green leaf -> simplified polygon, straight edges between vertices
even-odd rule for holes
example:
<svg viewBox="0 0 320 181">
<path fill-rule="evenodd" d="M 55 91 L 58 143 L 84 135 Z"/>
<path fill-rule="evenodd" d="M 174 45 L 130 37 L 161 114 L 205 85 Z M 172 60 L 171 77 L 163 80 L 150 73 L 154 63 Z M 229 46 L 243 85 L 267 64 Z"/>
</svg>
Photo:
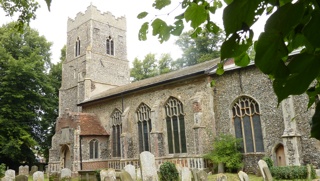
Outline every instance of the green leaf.
<svg viewBox="0 0 320 181">
<path fill-rule="evenodd" d="M 173 35 L 178 36 L 180 36 L 184 28 L 184 25 L 182 20 L 178 20 L 174 23 L 175 25 L 170 33 Z"/>
<path fill-rule="evenodd" d="M 246 66 L 250 63 L 250 59 L 247 53 L 244 53 L 239 56 L 234 58 L 235 64 L 238 66 L 242 67 Z"/>
<path fill-rule="evenodd" d="M 223 21 L 226 33 L 227 36 L 242 29 L 244 27 L 251 27 L 254 22 L 255 16 L 255 12 L 258 7 L 260 0 L 236 0 L 238 1 L 234 1 L 225 8 L 223 12 Z"/>
<path fill-rule="evenodd" d="M 267 21 L 265 27 L 265 32 L 272 31 L 276 31 L 280 33 L 281 32 L 283 36 L 285 36 L 298 25 L 305 11 L 304 3 L 300 1 L 299 2 L 294 4 L 288 3 L 285 5 L 277 9 L 270 17 Z"/>
<path fill-rule="evenodd" d="M 166 6 L 170 5 L 171 4 L 171 0 L 155 0 L 155 1 L 152 5 L 155 9 L 159 9 L 160 10 Z"/>
<path fill-rule="evenodd" d="M 216 65 L 218 66 L 216 72 L 218 75 L 222 75 L 224 73 L 224 69 L 223 66 L 224 66 L 222 62 L 221 62 Z"/>
<path fill-rule="evenodd" d="M 164 21 L 158 18 L 154 20 L 151 25 L 153 28 L 153 36 L 158 35 L 158 38 L 161 44 L 163 41 L 167 41 L 170 37 L 170 33 L 173 28 L 172 26 L 169 27 Z"/>
<path fill-rule="evenodd" d="M 211 21 L 209 21 L 206 25 L 206 29 L 207 27 L 208 31 L 213 33 L 216 34 L 218 33 L 220 29 L 216 24 Z"/>
<path fill-rule="evenodd" d="M 255 58 L 255 63 L 258 68 L 264 73 L 272 76 L 276 78 L 277 77 L 285 77 L 289 74 L 287 68 L 282 60 L 282 58 L 287 56 L 288 52 L 285 43 L 284 43 L 281 35 L 274 32 L 264 32 L 262 33 L 261 33 L 257 42 L 255 45 L 255 49 L 256 53 Z"/>
<path fill-rule="evenodd" d="M 141 27 L 139 31 L 138 38 L 140 41 L 145 41 L 147 39 L 147 35 L 149 26 L 149 23 L 147 22 L 145 22 Z"/>
<path fill-rule="evenodd" d="M 51 4 L 52 0 L 45 0 L 49 11 L 50 11 Z"/>
<path fill-rule="evenodd" d="M 191 35 L 190 33 L 190 37 L 193 38 L 197 38 L 200 33 L 202 32 L 202 28 L 200 27 L 196 28 L 192 33 Z"/>
<path fill-rule="evenodd" d="M 319 48 L 320 46 L 320 35 L 319 31 L 320 19 L 320 11 L 318 10 L 314 12 L 313 11 L 311 19 L 305 27 L 304 26 L 303 33 L 306 38 L 315 48 Z"/>
<path fill-rule="evenodd" d="M 184 13 L 181 14 L 175 17 L 175 19 L 181 20 L 184 19 Z"/>
<path fill-rule="evenodd" d="M 221 59 L 223 60 L 227 58 L 235 58 L 241 55 L 246 52 L 248 48 L 252 45 L 252 39 L 248 39 L 247 42 L 248 43 L 240 43 L 240 36 L 236 33 L 234 33 L 231 37 L 224 42 L 221 47 Z"/>
<path fill-rule="evenodd" d="M 311 137 L 315 138 L 319 140 L 320 140 L 320 130 L 319 132 L 320 128 L 320 103 L 319 101 L 316 105 L 316 109 L 311 121 Z"/>
<path fill-rule="evenodd" d="M 137 17 L 138 19 L 142 19 L 146 17 L 148 14 L 148 12 L 143 12 L 139 13 Z"/>
<path fill-rule="evenodd" d="M 234 1 L 232 0 L 224 0 L 224 2 L 228 5 L 232 3 Z"/>
<path fill-rule="evenodd" d="M 216 85 L 216 81 L 214 80 L 213 80 L 210 82 L 210 86 L 213 87 Z"/>
<path fill-rule="evenodd" d="M 195 29 L 196 28 L 198 27 L 207 20 L 208 14 L 208 12 L 205 8 L 205 6 L 201 4 L 199 5 L 195 3 L 191 3 L 191 4 L 186 10 L 184 15 L 185 19 L 187 22 L 191 21 L 191 27 Z"/>
<path fill-rule="evenodd" d="M 318 76 L 320 72 L 320 57 L 312 54 L 303 53 L 293 57 L 293 58 L 288 65 L 288 67 L 290 74 L 285 78 L 275 79 L 274 82 L 274 90 L 278 98 L 279 103 L 290 95 L 299 95 L 305 92 L 306 92 L 310 85 Z"/>
</svg>

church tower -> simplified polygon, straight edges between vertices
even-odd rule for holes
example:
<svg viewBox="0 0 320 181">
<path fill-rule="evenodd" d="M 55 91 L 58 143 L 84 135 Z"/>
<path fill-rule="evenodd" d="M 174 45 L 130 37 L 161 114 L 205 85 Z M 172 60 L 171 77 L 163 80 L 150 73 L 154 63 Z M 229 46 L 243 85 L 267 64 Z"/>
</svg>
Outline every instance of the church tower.
<svg viewBox="0 0 320 181">
<path fill-rule="evenodd" d="M 127 59 L 126 34 L 126 21 L 125 17 L 116 18 L 109 12 L 102 14 L 95 6 L 90 5 L 84 13 L 78 13 L 74 20 L 69 18 L 67 25 L 66 61 L 62 64 L 62 81 L 59 98 L 59 116 L 67 109 L 72 112 L 81 112 L 81 107 L 78 107 L 77 104 L 103 91 L 129 83 L 129 63 Z"/>
</svg>

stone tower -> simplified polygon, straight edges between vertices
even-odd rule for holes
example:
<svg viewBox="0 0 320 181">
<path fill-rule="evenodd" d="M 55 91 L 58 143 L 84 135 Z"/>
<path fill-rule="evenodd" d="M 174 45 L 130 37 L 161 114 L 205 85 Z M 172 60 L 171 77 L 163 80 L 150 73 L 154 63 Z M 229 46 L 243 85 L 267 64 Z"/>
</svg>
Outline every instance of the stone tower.
<svg viewBox="0 0 320 181">
<path fill-rule="evenodd" d="M 81 112 L 81 108 L 77 104 L 101 92 L 111 88 L 129 83 L 129 64 L 127 58 L 126 35 L 126 21 L 125 17 L 116 18 L 109 12 L 102 14 L 95 6 L 90 5 L 84 13 L 78 13 L 74 20 L 69 18 L 67 25 L 66 61 L 62 64 L 62 81 L 59 98 L 59 116 L 67 109 L 72 112 Z"/>
</svg>

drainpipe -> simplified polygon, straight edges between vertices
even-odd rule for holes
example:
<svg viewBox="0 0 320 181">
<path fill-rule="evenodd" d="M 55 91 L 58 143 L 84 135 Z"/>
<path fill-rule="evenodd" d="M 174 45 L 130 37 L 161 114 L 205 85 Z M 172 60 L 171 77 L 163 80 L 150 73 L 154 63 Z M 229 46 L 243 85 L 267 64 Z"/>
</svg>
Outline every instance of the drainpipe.
<svg viewBox="0 0 320 181">
<path fill-rule="evenodd" d="M 80 139 L 79 138 L 80 146 L 79 150 L 80 152 L 80 170 L 82 170 L 82 137 L 83 136 L 79 135 Z"/>
</svg>

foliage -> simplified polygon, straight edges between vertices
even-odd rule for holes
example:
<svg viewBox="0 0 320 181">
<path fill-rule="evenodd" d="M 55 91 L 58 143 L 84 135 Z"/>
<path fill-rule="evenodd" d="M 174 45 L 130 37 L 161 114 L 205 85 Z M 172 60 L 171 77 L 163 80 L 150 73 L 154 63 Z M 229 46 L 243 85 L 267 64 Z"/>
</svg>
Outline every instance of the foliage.
<svg viewBox="0 0 320 181">
<path fill-rule="evenodd" d="M 217 73 L 222 74 L 224 61 L 233 57 L 237 66 L 246 66 L 251 62 L 247 51 L 251 45 L 255 44 L 255 64 L 263 73 L 268 75 L 273 82 L 273 88 L 278 98 L 278 103 L 285 99 L 290 95 L 299 95 L 307 92 L 309 99 L 309 107 L 314 104 L 320 91 L 320 40 L 320 36 L 318 26 L 320 23 L 320 5 L 319 1 L 291 0 L 223 0 L 226 5 L 223 11 L 223 24 L 226 34 L 226 38 L 222 44 L 220 55 L 221 61 L 218 65 Z M 183 9 L 183 14 L 176 14 L 174 24 L 168 24 L 157 16 L 150 21 L 144 22 L 140 29 L 139 34 L 139 40 L 146 40 L 149 27 L 152 27 L 152 35 L 157 36 L 160 42 L 167 41 L 171 35 L 179 36 L 183 31 L 185 23 L 189 23 L 194 32 L 190 36 L 195 37 L 202 31 L 204 26 L 208 32 L 217 33 L 220 29 L 212 18 L 218 8 L 222 8 L 222 0 L 198 0 L 194 1 L 184 0 L 182 2 L 172 1 Z M 320 103 L 317 103 L 316 108 L 311 127 L 311 136 L 320 139 L 320 119 Z M 270 15 L 267 20 L 264 29 L 255 43 L 253 41 L 253 37 L 254 33 L 251 27 L 263 15 Z M 154 8 L 159 10 L 171 4 L 171 0 L 155 0 L 153 4 Z M 138 15 L 140 19 L 148 17 L 148 12 L 143 12 Z M 176 11 L 172 10 L 168 15 L 172 15 Z M 297 54 L 293 56 L 288 56 L 293 53 Z"/>
<path fill-rule="evenodd" d="M 156 76 L 162 74 L 167 73 L 173 70 L 172 65 L 173 60 L 169 54 L 162 54 L 159 60 L 155 58 L 155 54 L 154 54 L 148 53 L 143 60 L 139 60 L 138 58 L 135 58 L 133 62 L 133 68 L 131 68 L 130 72 L 130 76 L 131 76 L 133 81 L 137 81 Z"/>
<path fill-rule="evenodd" d="M 233 135 L 229 135 L 221 134 L 215 138 L 213 145 L 213 150 L 209 153 L 204 156 L 205 159 L 209 159 L 210 160 L 214 163 L 224 163 L 227 169 L 231 171 L 236 170 L 243 167 L 242 159 L 242 155 L 240 151 L 241 147 L 241 141 L 243 140 L 234 137 Z"/>
<path fill-rule="evenodd" d="M 179 174 L 174 164 L 170 162 L 164 162 L 160 167 L 160 171 L 159 178 L 160 176 L 160 181 L 177 181 L 179 178 Z"/>
<path fill-rule="evenodd" d="M 307 168 L 307 166 L 283 166 L 279 167 L 274 167 L 270 168 L 270 171 L 272 175 L 275 179 L 307 179 L 308 175 Z M 316 177 L 316 175 L 315 174 L 311 174 L 312 179 L 315 179 Z M 313 167 L 311 167 L 313 173 L 315 173 L 315 171 Z"/>
<path fill-rule="evenodd" d="M 5 175 L 6 165 L 2 163 L 0 165 L 0 178 L 4 177 Z"/>
<path fill-rule="evenodd" d="M 56 118 L 55 112 L 58 100 L 51 83 L 52 81 L 48 75 L 49 70 L 51 66 L 50 55 L 50 50 L 51 44 L 42 36 L 36 31 L 26 26 L 23 34 L 19 34 L 11 30 L 18 24 L 16 23 L 10 23 L 0 28 L 0 108 L 0 122 L 1 126 L 0 135 L 0 149 L 0 160 L 7 164 L 10 168 L 14 168 L 18 166 L 20 162 L 26 162 L 30 164 L 34 161 L 34 154 L 32 149 L 34 148 L 38 151 L 43 152 L 41 148 L 47 145 L 46 135 L 52 130 L 52 125 Z M 35 147 L 36 143 L 40 146 Z"/>
<path fill-rule="evenodd" d="M 264 160 L 266 162 L 269 168 L 273 167 L 273 161 L 270 157 L 266 156 L 265 156 L 261 159 Z"/>
<path fill-rule="evenodd" d="M 181 34 L 176 42 L 176 44 L 180 47 L 183 52 L 182 57 L 177 60 L 178 68 L 180 68 L 192 65 L 217 58 L 220 56 L 220 47 L 222 42 L 224 38 L 224 35 L 222 31 L 219 31 L 216 35 L 206 30 L 202 30 L 198 37 L 192 38 L 189 36 L 194 32 L 190 31 Z"/>
</svg>

